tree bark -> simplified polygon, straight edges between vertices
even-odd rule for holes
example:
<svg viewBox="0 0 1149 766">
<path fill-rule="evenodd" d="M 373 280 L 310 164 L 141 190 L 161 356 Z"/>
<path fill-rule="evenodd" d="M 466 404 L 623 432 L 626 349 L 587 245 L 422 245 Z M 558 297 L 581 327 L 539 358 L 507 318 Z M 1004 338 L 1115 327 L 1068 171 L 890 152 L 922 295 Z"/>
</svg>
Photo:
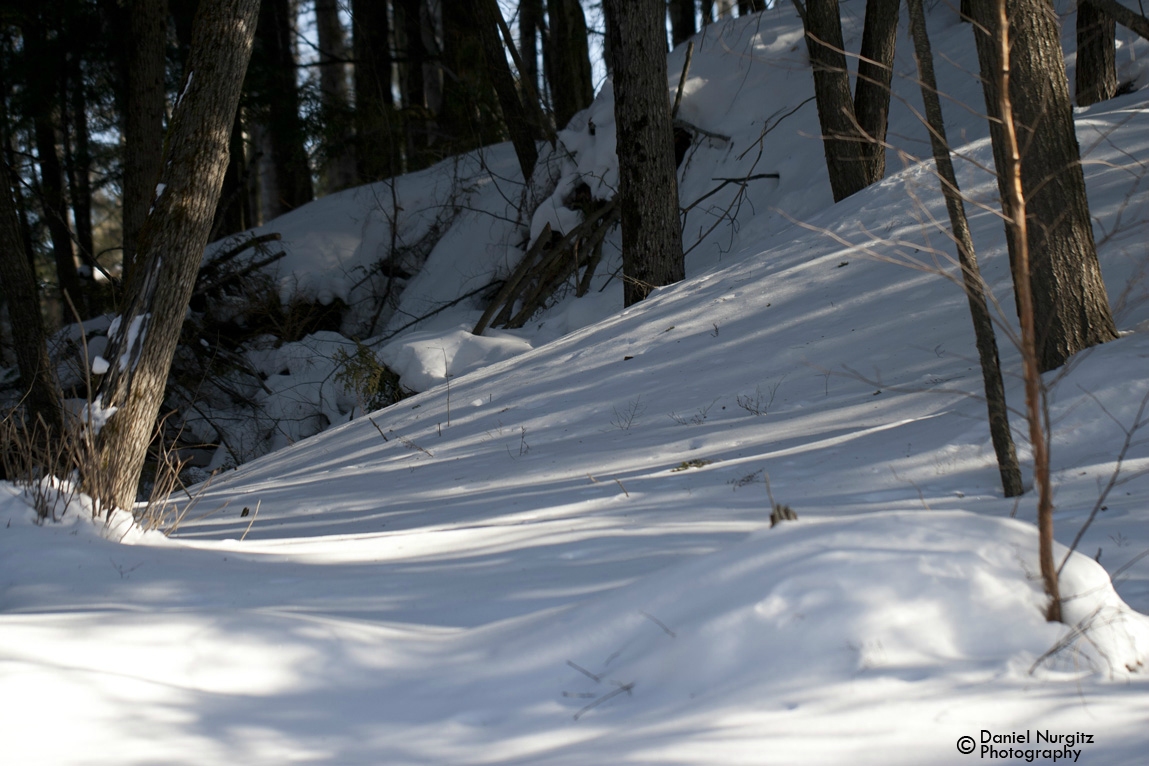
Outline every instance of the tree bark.
<svg viewBox="0 0 1149 766">
<path fill-rule="evenodd" d="M 884 177 L 886 157 L 885 143 L 891 94 L 890 88 L 895 51 L 900 5 L 900 0 L 867 0 L 853 106 L 854 115 L 861 133 L 865 138 L 857 146 L 860 163 L 868 185 L 878 182 Z"/>
<path fill-rule="evenodd" d="M 686 41 L 696 33 L 695 14 L 697 5 L 696 0 L 668 0 L 668 13 L 670 22 L 672 45 L 676 47 Z"/>
<path fill-rule="evenodd" d="M 1095 247 L 1060 42 L 1058 16 L 1048 0 L 1007 0 L 1012 44 L 1009 64 L 1009 97 L 1021 155 L 1020 174 L 1028 220 L 1027 246 L 1032 258 L 1028 272 L 1029 286 L 1033 294 L 1039 366 L 1042 372 L 1057 368 L 1079 350 L 1117 338 Z M 1009 162 L 1007 138 L 1002 122 L 1000 83 L 1003 63 L 998 42 L 1002 30 L 994 0 L 973 0 L 971 10 L 1000 191 L 1003 201 L 1010 191 L 1004 171 Z M 1026 276 L 1018 270 L 1018 226 L 1006 226 L 1015 287 Z"/>
<path fill-rule="evenodd" d="M 123 281 L 128 295 L 132 291 L 138 234 L 153 200 L 162 162 L 164 121 L 166 106 L 165 83 L 165 49 L 167 41 L 167 9 L 165 0 L 131 0 L 127 3 L 128 27 L 132 44 L 127 46 L 127 86 L 124 120 L 124 157 L 122 206 L 123 226 Z"/>
<path fill-rule="evenodd" d="M 276 186 L 274 190 L 266 190 L 271 217 L 278 216 L 312 200 L 314 196 L 309 161 L 305 146 L 305 131 L 301 116 L 296 73 L 297 67 L 293 42 L 293 20 L 290 0 L 261 0 L 256 42 L 251 76 L 248 81 L 249 88 L 259 107 L 269 139 L 275 172 Z"/>
<path fill-rule="evenodd" d="M 214 240 L 243 231 L 256 225 L 251 202 L 252 186 L 246 154 L 242 110 L 237 110 L 231 133 L 229 144 L 229 160 L 214 218 L 210 240 Z"/>
<path fill-rule="evenodd" d="M 63 310 L 61 317 L 64 321 L 71 321 L 70 301 L 83 318 L 87 314 L 85 294 L 75 262 L 64 191 L 64 175 L 57 148 L 60 117 L 58 98 L 61 92 L 63 51 L 49 41 L 42 19 L 31 17 L 25 28 L 25 52 L 28 69 L 28 86 L 35 144 L 40 172 L 40 194 L 43 214 L 50 236 Z"/>
<path fill-rule="evenodd" d="M 645 298 L 654 288 L 684 279 L 684 266 L 666 61 L 665 8 L 663 0 L 606 0 L 604 7 L 612 55 L 619 172 L 619 198 L 623 256 L 624 302 L 628 306 Z"/>
<path fill-rule="evenodd" d="M 1017 248 L 1015 267 L 1021 334 L 1021 352 L 1023 361 L 1027 419 L 1034 463 L 1034 482 L 1038 492 L 1039 565 L 1046 592 L 1050 599 L 1046 612 L 1048 621 L 1062 621 L 1058 573 L 1053 560 L 1053 508 L 1048 445 L 1044 431 L 1044 421 L 1048 414 L 1042 410 L 1045 394 L 1039 372 L 1034 296 L 1025 277 L 1030 271 L 1028 236 L 1027 196 L 1024 190 L 1024 166 L 1021 155 L 1018 125 L 1013 109 L 1014 40 L 1012 19 L 1020 21 L 1019 16 L 1007 14 L 1008 0 L 988 0 L 992 7 L 988 9 L 981 5 L 987 0 L 973 0 L 973 19 L 975 23 L 992 17 L 996 24 L 992 30 L 998 68 L 993 80 L 997 82 L 994 92 L 998 99 L 999 126 L 1002 134 L 1003 163 L 997 165 L 999 181 L 1003 186 L 1002 205 L 1008 231 L 1013 230 Z"/>
<path fill-rule="evenodd" d="M 439 134 L 447 143 L 443 150 L 448 153 L 458 153 L 504 140 L 497 96 L 490 79 L 477 14 L 477 7 L 473 0 L 441 0 L 440 6 L 443 34 L 443 45 L 440 60 L 443 76 L 442 105 L 438 117 Z"/>
<path fill-rule="evenodd" d="M 922 0 L 907 0 L 911 36 L 913 41 L 931 146 L 957 249 L 964 287 L 968 299 L 983 379 L 989 426 L 1005 497 L 1014 497 L 1023 494 L 1024 488 L 1011 430 L 994 329 L 986 295 L 987 291 L 981 276 L 960 190 L 953 167 L 941 109 Z"/>
<path fill-rule="evenodd" d="M 869 186 L 869 179 L 859 154 L 859 146 L 868 141 L 860 132 L 853 114 L 853 103 L 841 29 L 838 0 L 810 0 L 803 10 L 801 4 L 795 0 L 795 5 L 803 15 L 808 53 L 813 71 L 815 94 L 829 178 L 835 203 Z"/>
<path fill-rule="evenodd" d="M 10 179 L 6 164 L 0 160 L 0 289 L 8 303 L 8 311 L 13 330 L 13 344 L 25 399 L 33 423 L 40 418 L 49 429 L 59 428 L 62 419 L 59 393 L 53 369 L 47 353 L 46 338 L 41 315 L 39 297 L 32 268 L 25 255 L 17 212 L 12 196 Z"/>
<path fill-rule="evenodd" d="M 544 23 L 543 0 L 519 0 L 519 48 L 523 63 L 521 77 L 531 83 L 538 93 L 540 87 L 538 61 L 540 50 L 539 42 Z"/>
<path fill-rule="evenodd" d="M 556 127 L 565 127 L 573 116 L 590 105 L 594 97 L 592 72 L 589 56 L 587 27 L 580 0 L 548 0 L 548 10 L 550 21 L 550 31 L 547 41 L 550 48 L 548 58 L 553 107 Z"/>
<path fill-rule="evenodd" d="M 1079 0 L 1076 19 L 1077 52 L 1075 78 L 1076 99 L 1079 106 L 1086 106 L 1113 98 L 1117 91 L 1115 21 L 1091 0 Z"/>
<path fill-rule="evenodd" d="M 339 16 L 338 0 L 316 0 L 315 11 L 319 53 L 320 90 L 323 98 L 322 106 L 325 126 L 325 144 L 324 155 L 320 166 L 324 188 L 327 193 L 355 185 L 355 160 L 353 148 L 353 137 L 349 122 L 350 107 L 346 65 L 347 53 L 346 34 Z"/>
<path fill-rule="evenodd" d="M 352 14 L 356 140 L 356 155 L 360 182 L 373 182 L 402 172 L 395 127 L 394 100 L 392 93 L 392 58 L 390 52 L 390 28 L 387 3 L 376 0 L 351 0 Z"/>
<path fill-rule="evenodd" d="M 228 145 L 255 31 L 259 0 L 201 0 L 181 96 L 174 110 L 161 176 L 161 191 L 139 234 L 138 246 L 143 265 L 136 293 L 109 340 L 109 369 L 98 390 L 92 412 L 110 416 L 97 435 L 98 469 L 84 478 L 85 490 L 103 505 L 130 509 L 135 501 L 138 483 L 181 329 L 215 211 L 228 158 Z"/>
<path fill-rule="evenodd" d="M 422 0 L 400 0 L 396 8 L 402 22 L 402 46 L 406 59 L 400 68 L 400 80 L 403 97 L 403 126 L 406 150 L 406 171 L 410 172 L 427 167 L 431 162 L 428 152 L 429 126 L 427 102 L 425 68 L 429 57 L 424 37 L 424 5 Z"/>
<path fill-rule="evenodd" d="M 68 71 L 62 107 L 67 116 L 64 147 L 65 151 L 65 166 L 77 245 L 81 260 L 95 270 L 92 219 L 92 191 L 91 182 L 92 160 L 88 119 L 87 95 L 81 60 L 78 55 L 72 55 L 68 62 Z M 100 313 L 103 309 L 96 306 L 96 295 L 89 294 L 89 300 L 93 302 L 93 313 Z"/>
<path fill-rule="evenodd" d="M 1149 18 L 1126 7 L 1116 0 L 1088 0 L 1094 5 L 1119 24 L 1135 32 L 1143 38 L 1149 39 Z"/>
<path fill-rule="evenodd" d="M 474 7 L 489 76 L 498 97 L 505 123 L 517 156 L 524 181 L 529 181 L 538 158 L 538 151 L 531 128 L 533 122 L 529 117 L 514 82 L 500 36 L 497 0 L 477 0 Z"/>
</svg>

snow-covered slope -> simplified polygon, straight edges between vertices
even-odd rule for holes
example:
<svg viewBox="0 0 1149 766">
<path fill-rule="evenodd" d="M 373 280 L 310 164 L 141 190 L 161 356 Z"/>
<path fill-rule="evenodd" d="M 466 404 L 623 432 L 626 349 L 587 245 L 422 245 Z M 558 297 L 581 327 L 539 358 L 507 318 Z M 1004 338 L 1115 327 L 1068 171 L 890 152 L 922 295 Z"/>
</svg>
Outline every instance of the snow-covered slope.
<svg viewBox="0 0 1149 766">
<path fill-rule="evenodd" d="M 419 395 L 216 477 L 173 537 L 102 532 L 71 511 L 62 524 L 39 527 L 9 487 L 0 496 L 0 741 L 16 763 L 576 764 L 607 763 L 961 764 L 979 756 L 986 736 L 1009 763 L 1060 758 L 1102 764 L 1143 764 L 1149 682 L 1149 517 L 1145 505 L 1149 448 L 1136 433 L 1115 486 L 1062 574 L 1071 628 L 1042 620 L 1032 494 L 1015 503 L 1000 496 L 965 299 L 949 279 L 898 264 L 946 248 L 945 236 L 927 225 L 945 212 L 928 168 L 914 165 L 831 207 L 810 103 L 770 132 L 758 172 L 780 172 L 776 186 L 753 187 L 735 230 L 723 225 L 689 256 L 690 278 L 623 312 L 612 303 L 617 281 L 587 304 L 569 297 L 523 331 L 502 336 L 515 355 L 460 373 L 449 360 L 480 308 L 462 303 L 392 341 L 409 356 L 403 372 L 434 382 L 435 363 L 452 377 Z M 1139 91 L 1078 113 L 1103 267 L 1124 337 L 1085 354 L 1050 381 L 1058 540 L 1071 542 L 1094 506 L 1149 389 L 1149 316 L 1140 282 L 1146 209 L 1137 156 L 1149 137 L 1149 97 Z M 732 137 L 734 148 L 701 147 L 684 173 L 683 200 L 713 188 L 715 177 L 749 172 L 755 151 L 734 164 L 768 117 L 801 104 L 810 84 L 792 10 L 712 27 L 697 56 L 683 116 Z M 511 225 L 484 239 L 464 228 L 430 254 L 423 273 L 446 295 L 477 273 L 476 251 L 497 265 Z M 942 6 L 930 21 L 951 92 L 978 108 L 968 31 Z M 954 103 L 950 133 L 961 142 L 961 183 L 975 200 L 994 201 L 984 125 Z M 978 253 L 1001 306 L 1012 307 L 1000 220 L 971 205 Z M 891 135 L 915 152 L 914 83 L 902 80 Z M 1016 350 L 1002 342 L 1010 403 L 1022 404 Z M 770 494 L 800 517 L 770 529 Z M 1029 456 L 1020 419 L 1014 422 L 1023 461 Z M 413 283 L 403 301 L 431 293 Z M 1025 732 L 1029 744 L 1001 740 Z"/>
</svg>

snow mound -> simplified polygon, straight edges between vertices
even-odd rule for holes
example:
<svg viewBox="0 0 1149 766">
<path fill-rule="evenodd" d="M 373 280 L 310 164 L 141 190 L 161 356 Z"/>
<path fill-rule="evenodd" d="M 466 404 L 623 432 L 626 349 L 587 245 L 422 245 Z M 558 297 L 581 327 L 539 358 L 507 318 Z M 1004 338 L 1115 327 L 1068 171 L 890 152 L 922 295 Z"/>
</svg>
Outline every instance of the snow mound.
<svg viewBox="0 0 1149 766">
<path fill-rule="evenodd" d="M 531 638 L 509 652 L 524 657 L 550 655 L 549 664 L 569 660 L 566 683 L 573 696 L 563 704 L 574 714 L 598 695 L 632 684 L 630 705 L 696 705 L 707 698 L 769 705 L 801 690 L 859 679 L 896 678 L 910 682 L 940 675 L 1025 679 L 1032 672 L 1057 675 L 1087 668 L 1116 677 L 1141 669 L 1149 654 L 1149 618 L 1133 611 L 1115 594 L 1103 569 L 1085 556 L 1073 554 L 1062 578 L 1070 627 L 1044 620 L 1045 597 L 1037 575 L 1037 531 L 1031 524 L 959 511 L 941 512 L 888 512 L 858 517 L 805 520 L 756 533 L 742 543 L 657 574 L 565 615 L 553 629 Z M 620 709 L 628 704 L 619 694 L 612 704 Z"/>
</svg>

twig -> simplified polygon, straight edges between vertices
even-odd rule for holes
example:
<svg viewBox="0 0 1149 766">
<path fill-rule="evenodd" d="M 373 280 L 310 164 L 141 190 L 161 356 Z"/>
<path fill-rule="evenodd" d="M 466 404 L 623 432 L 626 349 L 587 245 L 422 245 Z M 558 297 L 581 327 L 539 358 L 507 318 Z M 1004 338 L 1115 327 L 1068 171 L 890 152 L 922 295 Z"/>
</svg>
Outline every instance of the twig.
<svg viewBox="0 0 1149 766">
<path fill-rule="evenodd" d="M 676 633 L 667 627 L 662 621 L 646 612 L 640 610 L 639 614 L 640 614 L 660 627 L 666 634 L 672 638 L 676 638 Z"/>
<path fill-rule="evenodd" d="M 637 682 L 632 682 L 619 685 L 616 689 L 602 696 L 580 709 L 573 717 L 576 721 L 584 714 L 592 709 L 614 697 L 624 693 L 630 694 Z"/>
<path fill-rule="evenodd" d="M 240 539 L 240 542 L 243 542 L 253 525 L 258 515 L 261 503 L 261 499 L 257 504 L 250 521 L 248 525 Z"/>
<path fill-rule="evenodd" d="M 595 674 L 570 660 L 567 660 L 566 664 L 572 668 L 585 675 L 597 683 L 601 682 L 601 676 Z"/>
<path fill-rule="evenodd" d="M 686 50 L 684 62 L 671 112 L 671 117 L 674 121 L 677 117 L 684 91 L 684 87 L 686 82 L 691 63 L 694 50 L 694 42 L 690 41 Z"/>
</svg>

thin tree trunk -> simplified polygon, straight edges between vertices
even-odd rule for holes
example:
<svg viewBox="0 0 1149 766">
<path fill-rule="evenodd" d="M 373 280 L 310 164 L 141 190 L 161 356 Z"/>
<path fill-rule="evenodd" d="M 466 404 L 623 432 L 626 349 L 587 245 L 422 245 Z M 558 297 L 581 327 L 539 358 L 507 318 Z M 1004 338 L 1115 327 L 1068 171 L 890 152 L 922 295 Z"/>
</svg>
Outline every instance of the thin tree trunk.
<svg viewBox="0 0 1149 766">
<path fill-rule="evenodd" d="M 517 156 L 524 180 L 529 181 L 538 158 L 538 151 L 531 128 L 532 122 L 520 97 L 510 70 L 500 36 L 497 0 L 476 0 L 475 12 L 489 75 L 499 100 L 505 123 Z"/>
<path fill-rule="evenodd" d="M 237 110 L 229 142 L 229 159 L 213 224 L 210 239 L 213 240 L 243 231 L 256 225 L 252 212 L 250 183 L 243 131 L 242 110 Z"/>
<path fill-rule="evenodd" d="M 44 219 L 49 231 L 63 308 L 62 319 L 71 322 L 71 313 L 67 308 L 69 300 L 84 318 L 87 314 L 85 295 L 75 263 L 64 190 L 64 176 L 57 149 L 60 114 L 57 101 L 61 91 L 63 51 L 48 41 L 46 29 L 40 19 L 32 18 L 25 27 L 25 54 L 30 68 L 28 86 L 31 105 L 34 138 L 40 173 L 40 194 Z"/>
<path fill-rule="evenodd" d="M 1080 0 L 1077 7 L 1076 26 L 1077 52 L 1075 78 L 1076 99 L 1079 106 L 1086 106 L 1110 99 L 1116 94 L 1117 88 L 1116 64 L 1115 21 L 1090 0 Z"/>
<path fill-rule="evenodd" d="M 122 206 L 123 226 L 123 282 L 126 294 L 131 294 L 135 271 L 138 233 L 152 203 L 161 168 L 166 100 L 164 81 L 167 34 L 167 5 L 165 0 L 131 0 L 127 3 L 128 25 L 132 42 L 127 48 L 127 87 L 124 123 L 124 158 Z"/>
<path fill-rule="evenodd" d="M 853 106 L 855 118 L 864 137 L 857 147 L 860 163 L 868 185 L 878 182 L 884 177 L 886 157 L 885 143 L 891 94 L 890 88 L 895 51 L 900 5 L 900 0 L 867 0 Z"/>
<path fill-rule="evenodd" d="M 989 426 L 1005 497 L 1020 496 L 1024 491 L 1021 474 L 1011 430 L 996 340 L 984 282 L 981 276 L 961 194 L 952 162 L 941 109 L 922 0 L 907 0 L 910 24 L 931 145 L 958 255 L 974 328 L 985 392 Z"/>
<path fill-rule="evenodd" d="M 548 0 L 548 9 L 550 21 L 550 32 L 548 39 L 550 50 L 548 57 L 550 68 L 548 75 L 550 82 L 556 127 L 565 127 L 573 116 L 590 105 L 594 98 L 592 71 L 589 56 L 587 27 L 580 0 Z"/>
<path fill-rule="evenodd" d="M 93 241 L 91 171 L 92 161 L 87 113 L 86 87 L 79 59 L 75 57 L 69 63 L 69 71 L 64 95 L 68 129 L 65 134 L 65 163 L 77 244 L 81 260 L 95 269 Z M 93 307 L 94 313 L 99 313 L 100 309 Z"/>
<path fill-rule="evenodd" d="M 297 68 L 293 40 L 293 20 L 290 0 L 261 0 L 256 50 L 259 66 L 255 82 L 249 82 L 265 115 L 276 179 L 275 195 L 269 200 L 272 217 L 280 215 L 312 200 L 314 195 L 308 158 L 305 146 L 305 131 L 301 117 L 296 72 Z"/>
<path fill-rule="evenodd" d="M 853 104 L 842 35 L 838 0 L 810 0 L 803 8 L 799 0 L 794 0 L 805 25 L 807 49 L 813 71 L 815 94 L 829 178 L 835 203 L 869 186 L 866 170 L 860 159 L 860 146 L 869 140 L 861 135 L 853 114 Z"/>
<path fill-rule="evenodd" d="M 684 279 L 684 264 L 666 62 L 665 7 L 663 0 L 606 0 L 604 7 L 613 61 L 615 109 L 619 166 L 619 200 L 622 237 L 625 306 L 643 300 L 654 288 Z"/>
<path fill-rule="evenodd" d="M 1026 242 L 1019 241 L 1020 227 L 1011 226 L 1006 229 L 1020 316 L 1021 282 L 1028 275 L 1028 288 L 1033 294 L 1039 368 L 1044 372 L 1061 366 L 1070 356 L 1083 349 L 1117 337 L 1095 248 L 1060 39 L 1058 18 L 1049 0 L 1009 0 L 1011 61 L 1002 62 L 996 0 L 972 0 L 973 22 L 1001 197 L 1012 193 L 1004 170 L 1010 161 L 1001 112 L 1003 94 L 1012 104 L 1013 126 L 1017 130 L 1021 161 L 1020 171 L 1029 222 Z M 1010 93 L 999 94 L 1002 70 L 1008 65 Z M 1028 270 L 1022 272 L 1018 260 L 1023 244 L 1031 257 Z"/>
<path fill-rule="evenodd" d="M 423 10 L 423 0 L 400 0 L 396 10 L 401 10 L 403 37 L 402 47 L 406 54 L 406 60 L 402 66 L 400 78 L 404 102 L 404 113 L 403 124 L 406 147 L 406 168 L 409 172 L 427 167 L 431 162 L 428 151 L 429 126 L 427 105 L 425 68 L 428 56 L 424 39 Z"/>
<path fill-rule="evenodd" d="M 1062 621 L 1058 574 L 1053 557 L 1053 509 L 1049 459 L 1042 408 L 1044 396 L 1039 370 L 1034 298 L 1027 277 L 1030 268 L 1027 228 L 1027 202 L 1024 190 L 1024 170 L 1019 145 L 1019 133 L 1012 106 L 1011 25 L 1006 0 L 994 0 L 994 9 L 985 8 L 982 4 L 986 0 L 974 0 L 974 20 L 984 22 L 990 20 L 989 10 L 997 10 L 993 30 L 998 47 L 995 58 L 999 68 L 995 75 L 1004 162 L 998 166 L 999 182 L 1005 186 L 1002 201 L 1008 230 L 1013 230 L 1018 247 L 1015 259 L 1015 277 L 1019 305 L 1027 412 L 1031 445 L 1034 453 L 1034 473 L 1038 496 L 1039 562 L 1045 590 L 1050 599 L 1046 614 L 1048 621 Z"/>
<path fill-rule="evenodd" d="M 519 7 L 519 46 L 523 64 L 521 75 L 523 79 L 529 81 L 538 92 L 540 86 L 538 62 L 540 46 L 541 31 L 544 23 L 543 0 L 520 0 Z"/>
<path fill-rule="evenodd" d="M 373 182 L 402 172 L 395 127 L 394 100 L 392 93 L 392 59 L 390 51 L 390 28 L 387 3 L 376 0 L 352 0 L 352 31 L 355 66 L 354 77 L 356 139 L 356 156 L 360 182 Z"/>
<path fill-rule="evenodd" d="M 130 509 L 136 500 L 137 487 L 181 329 L 209 233 L 228 160 L 228 144 L 246 68 L 250 57 L 259 4 L 258 0 L 200 0 L 182 95 L 174 111 L 161 179 L 162 189 L 139 234 L 139 251 L 143 264 L 139 287 L 115 332 L 110 333 L 108 374 L 102 379 L 92 411 L 108 417 L 97 437 L 99 470 L 84 478 L 86 490 L 103 505 Z"/>
<path fill-rule="evenodd" d="M 13 329 L 13 343 L 23 391 L 32 423 L 39 418 L 51 429 L 57 429 L 61 423 L 60 399 L 52 365 L 49 359 L 35 278 L 31 265 L 25 257 L 19 221 L 11 192 L 11 185 L 7 165 L 0 161 L 0 289 L 8 303 L 9 318 Z"/>
<path fill-rule="evenodd" d="M 668 13 L 670 22 L 672 45 L 676 47 L 686 41 L 697 32 L 695 15 L 697 5 L 696 0 L 668 0 Z"/>
<path fill-rule="evenodd" d="M 347 48 L 345 31 L 339 16 L 338 0 L 316 0 L 315 9 L 319 54 L 320 89 L 322 94 L 327 148 L 321 166 L 324 188 L 328 193 L 353 186 L 355 182 L 355 160 L 353 148 L 353 138 L 348 118 L 350 111 L 346 64 Z"/>
</svg>

